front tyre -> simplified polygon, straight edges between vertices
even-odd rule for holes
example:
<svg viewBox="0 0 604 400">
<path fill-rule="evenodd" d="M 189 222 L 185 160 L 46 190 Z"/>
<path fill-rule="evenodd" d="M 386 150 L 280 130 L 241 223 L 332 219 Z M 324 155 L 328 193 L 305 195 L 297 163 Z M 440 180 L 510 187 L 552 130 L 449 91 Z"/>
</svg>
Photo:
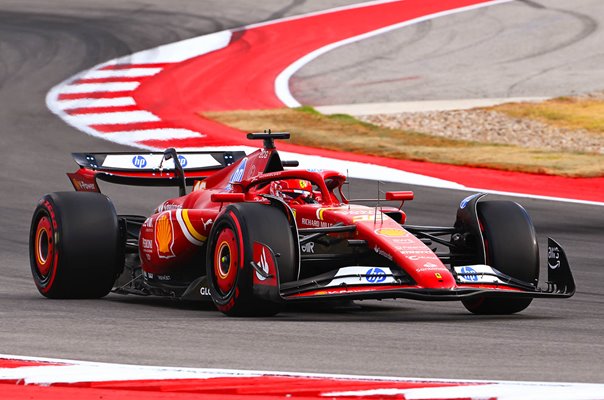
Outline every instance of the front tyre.
<svg viewBox="0 0 604 400">
<path fill-rule="evenodd" d="M 99 193 L 77 192 L 58 192 L 45 195 L 40 201 L 33 214 L 29 240 L 30 264 L 34 281 L 40 293 L 46 297 L 58 299 L 75 298 L 101 298 L 109 293 L 118 274 L 123 266 L 123 248 L 116 211 L 109 198 Z"/>
<path fill-rule="evenodd" d="M 206 257 L 206 271 L 212 299 L 217 308 L 225 314 L 231 316 L 273 316 L 281 310 L 281 304 L 256 297 L 253 292 L 253 269 L 251 265 L 253 258 L 253 244 L 258 241 L 269 247 L 278 256 L 277 266 L 281 283 L 296 279 L 297 266 L 295 265 L 296 255 L 295 243 L 287 218 L 283 212 L 276 208 L 267 205 L 255 203 L 238 203 L 227 207 L 213 225 L 209 236 Z"/>
<path fill-rule="evenodd" d="M 507 275 L 537 287 L 539 275 L 539 253 L 535 230 L 531 220 L 525 209 L 517 203 L 509 201 L 484 201 L 477 204 L 478 216 L 483 236 L 487 264 Z M 471 312 L 477 314 L 511 314 L 519 312 L 527 308 L 532 303 L 532 298 L 499 298 L 479 297 L 462 301 L 463 305 Z"/>
</svg>

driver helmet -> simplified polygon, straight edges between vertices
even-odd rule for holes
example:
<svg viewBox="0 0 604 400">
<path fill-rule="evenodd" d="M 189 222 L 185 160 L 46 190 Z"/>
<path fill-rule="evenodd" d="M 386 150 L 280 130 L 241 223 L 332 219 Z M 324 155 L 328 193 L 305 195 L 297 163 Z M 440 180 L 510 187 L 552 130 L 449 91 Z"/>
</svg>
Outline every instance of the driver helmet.
<svg viewBox="0 0 604 400">
<path fill-rule="evenodd" d="M 312 189 L 312 185 L 310 181 L 301 179 L 289 179 L 287 180 L 279 180 L 271 182 L 270 193 L 273 195 L 278 196 L 287 201 L 296 200 L 300 199 L 311 203 L 313 198 Z"/>
</svg>

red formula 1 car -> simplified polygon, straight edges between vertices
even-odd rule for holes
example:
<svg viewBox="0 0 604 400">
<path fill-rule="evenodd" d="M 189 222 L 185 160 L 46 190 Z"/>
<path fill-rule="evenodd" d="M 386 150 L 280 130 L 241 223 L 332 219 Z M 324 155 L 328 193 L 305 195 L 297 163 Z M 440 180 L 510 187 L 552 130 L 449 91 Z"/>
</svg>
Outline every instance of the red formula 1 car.
<svg viewBox="0 0 604 400">
<path fill-rule="evenodd" d="M 352 205 L 341 190 L 347 177 L 335 171 L 291 169 L 297 162 L 281 161 L 273 140 L 290 138 L 288 133 L 249 134 L 247 138 L 264 140 L 264 147 L 247 156 L 242 152 L 201 152 L 177 153 L 173 148 L 161 153 L 74 153 L 79 170 L 68 175 L 77 191 L 52 193 L 43 196 L 33 215 L 30 237 L 31 270 L 40 293 L 49 298 L 92 298 L 114 293 L 167 296 L 183 299 L 211 300 L 226 315 L 275 315 L 286 302 L 315 300 L 403 298 L 434 301 L 459 300 L 474 314 L 508 314 L 524 310 L 535 297 L 565 298 L 574 295 L 575 286 L 565 253 L 552 238 L 548 243 L 548 280 L 546 288 L 538 288 L 539 254 L 535 231 L 526 210 L 513 201 L 483 201 L 484 194 L 475 194 L 462 200 L 453 226 L 406 226 L 406 214 L 398 207 Z M 117 215 L 111 200 L 100 192 L 97 179 L 120 184 L 138 185 L 179 186 L 180 196 L 163 202 L 150 216 Z M 387 192 L 383 201 L 413 200 L 413 192 Z M 194 189 L 187 194 L 187 185 Z"/>
</svg>

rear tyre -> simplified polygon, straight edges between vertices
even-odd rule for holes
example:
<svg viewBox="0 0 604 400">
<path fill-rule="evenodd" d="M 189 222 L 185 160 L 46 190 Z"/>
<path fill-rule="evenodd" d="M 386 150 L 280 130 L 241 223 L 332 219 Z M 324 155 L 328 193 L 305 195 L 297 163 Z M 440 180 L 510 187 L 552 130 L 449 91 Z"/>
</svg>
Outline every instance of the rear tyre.
<svg viewBox="0 0 604 400">
<path fill-rule="evenodd" d="M 30 261 L 33 278 L 40 293 L 46 297 L 58 299 L 77 298 L 99 298 L 108 294 L 112 287 L 116 277 L 122 269 L 124 260 L 122 243 L 117 215 L 113 205 L 109 198 L 99 193 L 79 192 L 60 192 L 44 195 L 33 213 L 29 241 Z"/>
<path fill-rule="evenodd" d="M 535 230 L 531 220 L 525 209 L 517 203 L 509 201 L 484 201 L 477 204 L 478 216 L 482 231 L 486 253 L 486 263 L 505 274 L 537 287 L 539 275 L 539 253 Z M 511 314 L 519 312 L 527 308 L 532 303 L 532 298 L 497 298 L 479 297 L 462 301 L 463 305 L 471 312 L 477 314 Z"/>
<path fill-rule="evenodd" d="M 278 255 L 277 266 L 281 283 L 296 279 L 297 270 L 295 242 L 287 218 L 283 212 L 276 208 L 258 203 L 240 203 L 229 206 L 213 225 L 209 236 L 206 257 L 206 270 L 212 299 L 217 308 L 225 314 L 231 316 L 269 316 L 277 314 L 283 305 L 253 296 L 253 290 L 253 243 L 257 241 L 266 245 Z"/>
</svg>

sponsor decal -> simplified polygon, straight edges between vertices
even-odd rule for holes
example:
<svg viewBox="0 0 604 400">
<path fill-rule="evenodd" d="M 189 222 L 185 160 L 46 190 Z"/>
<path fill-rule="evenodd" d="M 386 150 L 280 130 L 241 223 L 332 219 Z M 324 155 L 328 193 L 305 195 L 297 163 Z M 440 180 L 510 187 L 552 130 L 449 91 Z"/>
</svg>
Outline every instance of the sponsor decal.
<svg viewBox="0 0 604 400">
<path fill-rule="evenodd" d="M 425 263 L 424 266 L 426 268 L 435 268 L 439 267 L 438 265 L 428 262 L 429 263 Z"/>
<path fill-rule="evenodd" d="M 307 243 L 302 245 L 301 248 L 302 252 L 305 253 L 310 253 L 314 254 L 314 249 L 315 243 L 313 242 L 309 242 Z"/>
<path fill-rule="evenodd" d="M 477 282 L 478 280 L 478 275 L 476 275 L 476 270 L 472 269 L 474 268 L 467 266 L 465 266 L 461 268 L 461 274 L 460 274 L 464 280 L 469 281 Z M 473 275 L 464 275 L 466 274 L 475 274 Z"/>
<path fill-rule="evenodd" d="M 433 256 L 436 255 L 432 251 L 428 249 L 420 250 L 412 250 L 404 249 L 400 251 L 400 252 L 407 255 L 411 254 L 412 255 L 429 255 Z"/>
<path fill-rule="evenodd" d="M 348 285 L 371 285 L 377 283 L 385 284 L 396 283 L 396 279 L 392 275 L 391 269 L 385 268 L 362 266 L 356 266 L 354 267 L 343 267 L 338 270 L 333 280 L 328 283 L 326 287 L 345 287 Z"/>
<path fill-rule="evenodd" d="M 471 200 L 481 195 L 480 193 L 472 195 L 471 195 L 463 199 L 460 203 L 460 209 L 464 209 Z"/>
<path fill-rule="evenodd" d="M 416 246 L 405 246 L 405 248 L 423 248 L 427 247 L 417 240 L 414 236 L 409 237 L 408 235 L 407 237 L 403 237 L 395 238 L 390 239 L 390 242 L 401 244 L 413 244 Z"/>
<path fill-rule="evenodd" d="M 375 230 L 375 233 L 381 235 L 381 236 L 394 237 L 399 237 L 407 235 L 406 231 L 400 228 L 381 228 Z"/>
<path fill-rule="evenodd" d="M 442 275 L 439 273 L 434 273 L 435 277 L 439 280 L 442 280 Z"/>
<path fill-rule="evenodd" d="M 147 161 L 145 157 L 141 155 L 135 155 L 132 159 L 132 165 L 137 168 L 145 168 L 147 165 Z"/>
<path fill-rule="evenodd" d="M 431 268 L 425 268 L 424 267 L 416 269 L 416 272 L 428 272 L 435 273 L 435 271 L 447 271 L 449 270 L 445 267 Z"/>
<path fill-rule="evenodd" d="M 554 270 L 560 267 L 560 251 L 559 247 L 555 246 L 548 246 L 548 265 L 550 269 Z"/>
<path fill-rule="evenodd" d="M 280 177 L 281 173 L 282 172 L 271 172 L 269 173 L 263 174 L 262 177 L 264 179 L 269 179 L 275 177 Z M 257 177 L 256 181 L 258 179 Z"/>
<path fill-rule="evenodd" d="M 476 264 L 478 265 L 464 266 L 457 266 L 453 268 L 457 274 L 457 278 L 459 282 L 466 283 L 470 283 L 505 284 L 505 282 L 500 279 L 496 276 L 498 274 L 490 266 L 486 265 Z"/>
<path fill-rule="evenodd" d="M 262 250 L 262 254 L 261 252 L 260 258 L 256 263 L 260 268 L 263 271 L 267 274 L 269 274 L 269 266 L 266 255 L 265 249 L 263 246 Z M 261 275 L 256 271 L 256 276 L 260 281 L 264 281 L 266 278 Z"/>
<path fill-rule="evenodd" d="M 299 185 L 300 189 L 309 190 L 311 189 L 311 185 L 308 181 L 304 180 L 299 180 Z"/>
<path fill-rule="evenodd" d="M 142 226 L 148 228 L 152 228 L 153 226 L 153 220 L 151 218 L 147 218 L 145 222 L 144 222 Z"/>
<path fill-rule="evenodd" d="M 378 254 L 386 258 L 391 261 L 393 260 L 393 256 L 376 245 L 374 248 L 374 251 Z"/>
<path fill-rule="evenodd" d="M 99 191 L 95 183 L 89 183 L 77 178 L 69 176 L 73 184 L 77 191 L 79 191 L 98 192 Z"/>
<path fill-rule="evenodd" d="M 301 220 L 301 224 L 304 225 L 315 227 L 329 227 L 333 225 L 333 224 L 323 221 L 321 221 L 313 219 L 306 218 L 302 218 Z"/>
<path fill-rule="evenodd" d="M 156 276 L 157 280 L 165 281 L 168 281 L 172 279 L 170 275 L 158 275 Z"/>
<path fill-rule="evenodd" d="M 150 250 L 152 249 L 153 241 L 150 239 L 148 239 L 142 238 L 142 246 L 144 250 Z"/>
<path fill-rule="evenodd" d="M 366 276 L 365 278 L 367 282 L 372 283 L 381 283 L 385 281 L 386 279 L 386 274 L 384 270 L 380 268 L 376 267 L 367 270 L 365 274 Z"/>
<path fill-rule="evenodd" d="M 310 168 L 305 171 L 312 172 L 317 172 L 319 173 L 324 171 L 323 169 L 311 168 Z"/>
<path fill-rule="evenodd" d="M 174 229 L 173 224 L 168 212 L 160 214 L 155 223 L 155 241 L 159 258 L 169 259 L 175 257 L 175 255 L 172 248 L 174 244 Z"/>
<path fill-rule="evenodd" d="M 210 289 L 207 287 L 201 287 L 200 290 L 200 295 L 203 296 L 211 296 Z"/>
<path fill-rule="evenodd" d="M 209 219 L 208 221 L 204 221 L 204 219 L 201 219 L 203 225 L 205 230 L 206 230 L 208 229 L 208 225 L 211 225 L 213 223 L 213 219 Z"/>
<path fill-rule="evenodd" d="M 227 190 L 232 190 L 232 184 L 235 183 L 240 183 L 243 178 L 245 171 L 245 170 L 247 163 L 247 157 L 246 157 L 241 160 L 241 161 L 229 179 L 229 182 L 225 188 Z"/>
<path fill-rule="evenodd" d="M 364 209 L 353 209 L 347 210 L 349 209 L 341 209 L 336 211 L 336 212 L 349 215 L 372 215 L 376 212 L 374 210 Z"/>
<path fill-rule="evenodd" d="M 92 191 L 96 191 L 96 187 L 94 184 L 86 183 L 81 181 L 77 181 L 78 185 L 81 190 Z"/>
<path fill-rule="evenodd" d="M 160 212 L 178 209 L 181 209 L 183 205 L 171 203 L 170 201 L 166 201 L 158 206 L 156 212 Z"/>
<path fill-rule="evenodd" d="M 162 168 L 166 168 L 170 169 L 174 168 L 174 161 L 171 159 L 167 161 L 163 162 L 163 154 L 133 154 L 108 154 L 101 165 L 104 167 L 123 169 L 130 169 L 134 167 L 138 169 L 154 169 L 159 167 L 161 162 Z M 209 154 L 188 154 L 185 156 L 181 154 L 178 157 L 182 167 L 192 168 L 215 167 L 219 167 L 222 165 Z"/>
<path fill-rule="evenodd" d="M 202 190 L 206 188 L 206 182 L 204 181 L 196 181 L 195 185 L 194 183 L 193 191 Z"/>
<path fill-rule="evenodd" d="M 240 183 L 243 178 L 248 159 L 245 157 L 240 163 L 229 179 L 229 183 Z"/>
</svg>

